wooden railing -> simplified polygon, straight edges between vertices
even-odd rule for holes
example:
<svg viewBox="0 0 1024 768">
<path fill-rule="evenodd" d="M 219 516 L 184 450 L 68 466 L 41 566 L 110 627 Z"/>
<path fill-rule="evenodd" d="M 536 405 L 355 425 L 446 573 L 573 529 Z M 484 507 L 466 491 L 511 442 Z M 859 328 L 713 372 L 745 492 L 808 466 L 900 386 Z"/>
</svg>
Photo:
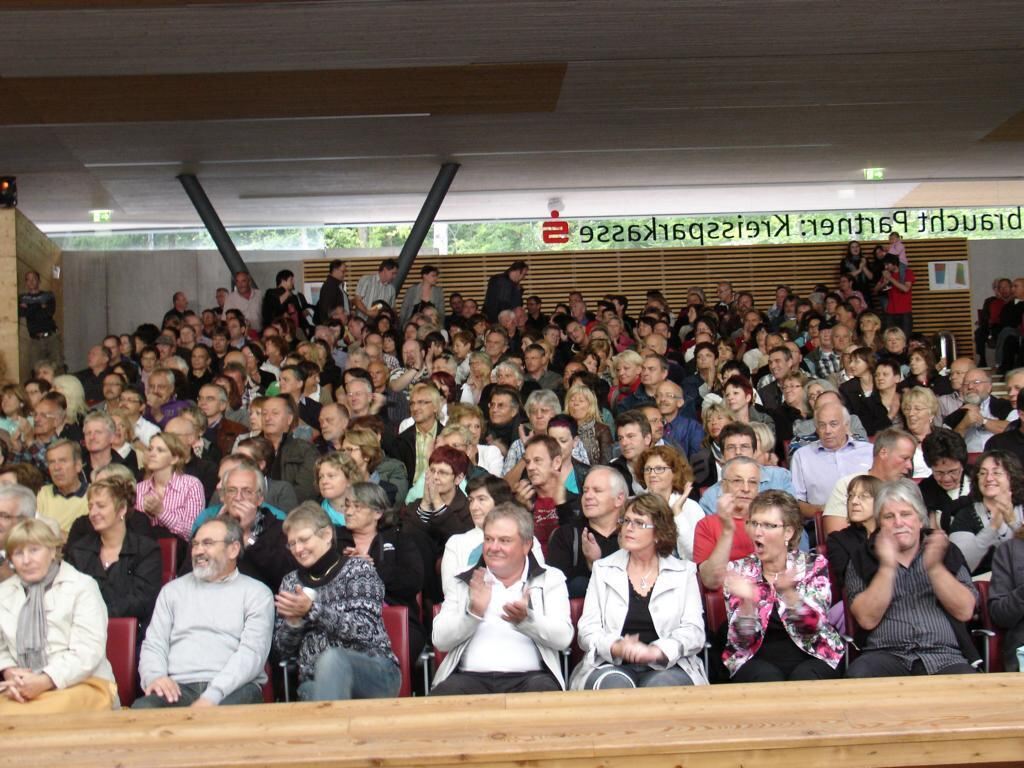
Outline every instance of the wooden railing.
<svg viewBox="0 0 1024 768">
<path fill-rule="evenodd" d="M 580 766 L 609 768 L 763 766 L 786 768 L 1010 764 L 1024 757 L 1024 723 L 1018 709 L 1024 698 L 1024 675 L 1010 673 L 616 691 L 388 700 L 124 712 L 58 717 L 10 717 L 1 722 L 0 766 L 135 766 L 185 768 L 192 766 L 419 766 Z"/>
</svg>

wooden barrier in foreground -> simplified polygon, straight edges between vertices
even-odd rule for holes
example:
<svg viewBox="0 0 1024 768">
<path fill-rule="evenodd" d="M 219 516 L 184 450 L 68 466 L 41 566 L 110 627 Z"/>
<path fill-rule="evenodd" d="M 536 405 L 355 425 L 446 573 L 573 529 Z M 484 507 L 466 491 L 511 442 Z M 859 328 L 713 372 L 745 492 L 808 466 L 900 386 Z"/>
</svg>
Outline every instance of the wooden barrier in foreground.
<svg viewBox="0 0 1024 768">
<path fill-rule="evenodd" d="M 256 768 L 268 766 L 545 766 L 603 768 L 759 766 L 844 767 L 1010 764 L 1024 759 L 1024 674 L 981 674 L 973 676 L 838 681 L 553 694 L 385 700 L 110 713 L 46 718 L 9 718 L 0 725 L 0 766 L 124 766 L 210 766 Z"/>
</svg>

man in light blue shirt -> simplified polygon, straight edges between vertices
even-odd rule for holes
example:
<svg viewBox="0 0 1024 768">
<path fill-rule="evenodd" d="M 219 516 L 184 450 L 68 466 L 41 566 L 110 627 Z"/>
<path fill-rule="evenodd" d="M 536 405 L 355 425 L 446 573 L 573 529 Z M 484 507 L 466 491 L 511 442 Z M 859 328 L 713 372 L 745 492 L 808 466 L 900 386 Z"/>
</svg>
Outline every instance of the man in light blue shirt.
<svg viewBox="0 0 1024 768">
<path fill-rule="evenodd" d="M 824 392 L 816 405 L 814 419 L 819 439 L 805 446 L 793 454 L 790 465 L 795 496 L 805 517 L 813 518 L 818 510 L 824 507 L 837 481 L 844 476 L 865 472 L 870 468 L 873 458 L 873 450 L 870 442 L 853 440 L 850 436 L 850 414 L 834 397 L 826 398 L 824 403 L 819 402 L 825 396 Z"/>
<path fill-rule="evenodd" d="M 739 456 L 744 456 L 758 460 L 761 465 L 759 491 L 770 490 L 780 490 L 794 495 L 794 488 L 790 472 L 784 468 L 763 464 L 756 452 L 757 441 L 755 432 L 749 425 L 737 422 L 725 425 L 719 437 L 723 447 L 723 462 Z M 707 489 L 700 499 L 700 504 L 707 514 L 715 514 L 717 502 L 723 491 L 720 480 Z"/>
</svg>

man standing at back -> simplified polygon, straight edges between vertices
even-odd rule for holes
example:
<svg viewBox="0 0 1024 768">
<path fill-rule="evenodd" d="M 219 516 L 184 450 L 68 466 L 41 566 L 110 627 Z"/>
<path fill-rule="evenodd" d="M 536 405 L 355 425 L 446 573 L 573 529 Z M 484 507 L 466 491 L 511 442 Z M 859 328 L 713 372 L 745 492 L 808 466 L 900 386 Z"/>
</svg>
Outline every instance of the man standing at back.
<svg viewBox="0 0 1024 768">
<path fill-rule="evenodd" d="M 364 276 L 358 281 L 355 294 L 352 298 L 353 303 L 358 311 L 364 318 L 370 316 L 370 307 L 377 302 L 384 302 L 394 309 L 395 301 L 395 287 L 393 283 L 399 267 L 398 262 L 392 258 L 381 260 L 376 273 Z"/>
<path fill-rule="evenodd" d="M 521 285 L 528 273 L 528 264 L 524 261 L 519 260 L 512 263 L 506 271 L 492 276 L 488 281 L 484 303 L 483 312 L 491 323 L 496 323 L 500 312 L 506 309 L 514 309 L 523 303 L 522 296 L 523 292 Z"/>
<path fill-rule="evenodd" d="M 316 307 L 315 315 L 317 324 L 325 325 L 330 320 L 336 308 L 340 306 L 346 317 L 350 314 L 350 305 L 348 291 L 346 282 L 347 266 L 343 261 L 336 259 L 330 262 L 328 276 L 322 285 Z"/>
<path fill-rule="evenodd" d="M 274 616 L 273 594 L 266 586 L 238 572 L 237 563 L 242 554 L 242 529 L 234 519 L 224 516 L 207 522 L 198 529 L 192 541 L 192 572 L 170 582 L 160 592 L 141 650 L 139 669 L 144 696 L 134 702 L 133 708 L 192 707 L 258 703 L 262 701 L 261 686 L 266 680 L 264 669 L 271 645 Z"/>
<path fill-rule="evenodd" d="M 250 274 L 246 271 L 238 271 L 234 277 L 236 290 L 227 297 L 222 308 L 225 313 L 232 308 L 242 312 L 248 326 L 257 331 L 262 330 L 262 312 L 263 292 L 259 289 L 254 287 Z"/>
<path fill-rule="evenodd" d="M 25 319 L 29 338 L 28 351 L 28 367 L 31 372 L 39 362 L 50 361 L 59 367 L 63 361 L 63 350 L 54 319 L 56 308 L 56 300 L 53 292 L 40 290 L 40 277 L 38 272 L 31 270 L 25 274 L 25 292 L 18 296 L 18 316 Z"/>
</svg>

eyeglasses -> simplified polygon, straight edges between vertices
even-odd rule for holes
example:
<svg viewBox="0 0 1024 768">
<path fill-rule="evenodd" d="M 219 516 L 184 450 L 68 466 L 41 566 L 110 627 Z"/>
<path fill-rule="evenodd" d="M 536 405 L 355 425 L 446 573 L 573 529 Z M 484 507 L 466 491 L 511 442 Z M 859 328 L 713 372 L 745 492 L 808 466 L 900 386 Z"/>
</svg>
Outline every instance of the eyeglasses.
<svg viewBox="0 0 1024 768">
<path fill-rule="evenodd" d="M 933 476 L 937 478 L 954 478 L 962 474 L 963 470 L 961 467 L 948 470 L 941 470 L 933 469 L 932 472 Z"/>
<path fill-rule="evenodd" d="M 736 478 L 724 478 L 723 482 L 735 487 L 746 488 L 755 488 L 759 487 L 759 480 Z"/>
<path fill-rule="evenodd" d="M 977 474 L 979 478 L 987 478 L 998 479 L 1007 477 L 1007 473 L 1001 469 L 986 470 L 982 469 Z"/>
<path fill-rule="evenodd" d="M 975 379 L 964 382 L 964 383 L 971 386 L 978 386 L 990 383 L 989 381 L 984 379 Z"/>
<path fill-rule="evenodd" d="M 751 520 L 747 520 L 745 524 L 747 527 L 755 531 L 760 530 L 771 532 L 785 527 L 784 524 L 776 523 L 769 523 Z"/>
<path fill-rule="evenodd" d="M 304 536 L 299 536 L 295 539 L 287 542 L 286 546 L 289 551 L 295 551 L 299 546 L 304 547 L 309 544 L 310 541 L 315 538 L 321 529 L 320 528 L 317 532 L 308 534 Z"/>
<path fill-rule="evenodd" d="M 239 497 L 247 499 L 255 498 L 258 494 L 258 490 L 249 488 L 242 488 L 228 487 L 221 490 L 222 495 L 227 498 Z"/>
<path fill-rule="evenodd" d="M 371 508 L 367 505 L 357 501 L 353 499 L 346 499 L 344 502 L 344 508 L 347 510 L 351 509 L 356 510 L 370 510 Z"/>
<path fill-rule="evenodd" d="M 211 548 L 219 544 L 225 544 L 227 540 L 220 540 L 204 539 L 202 540 L 193 540 L 191 544 L 192 549 L 200 548 L 206 550 Z"/>
<path fill-rule="evenodd" d="M 646 466 L 643 470 L 644 474 L 649 474 L 660 475 L 670 470 L 671 468 L 667 466 L 661 465 L 663 466 Z"/>
<path fill-rule="evenodd" d="M 622 528 L 638 529 L 643 530 L 650 530 L 655 529 L 655 525 L 651 523 L 646 523 L 639 519 L 633 518 L 619 518 L 618 523 Z"/>
<path fill-rule="evenodd" d="M 869 500 L 874 499 L 874 494 L 866 492 L 859 493 L 849 494 L 849 499 L 854 500 L 865 501 Z"/>
</svg>

